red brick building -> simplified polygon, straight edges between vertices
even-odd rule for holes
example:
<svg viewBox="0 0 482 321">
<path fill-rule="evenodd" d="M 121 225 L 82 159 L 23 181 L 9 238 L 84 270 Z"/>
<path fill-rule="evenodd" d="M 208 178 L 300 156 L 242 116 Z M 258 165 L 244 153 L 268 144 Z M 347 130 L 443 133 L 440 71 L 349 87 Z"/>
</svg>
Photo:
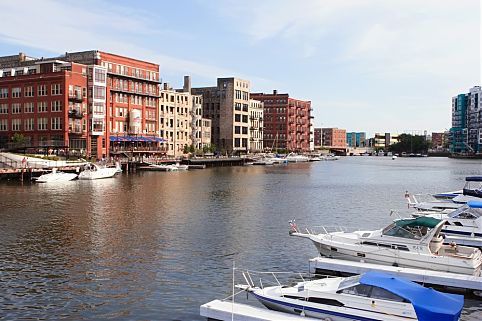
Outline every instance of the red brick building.
<svg viewBox="0 0 482 321">
<path fill-rule="evenodd" d="M 32 146 L 64 149 L 100 158 L 109 155 L 111 141 L 118 141 L 118 136 L 129 137 L 129 143 L 150 142 L 155 144 L 161 139 L 157 138 L 158 127 L 159 65 L 99 51 L 84 51 L 86 52 L 68 53 L 60 57 L 45 59 L 37 59 L 20 54 L 13 56 L 0 57 L 0 147 L 8 146 L 15 132 L 24 135 Z"/>
<path fill-rule="evenodd" d="M 346 130 L 344 129 L 332 128 L 322 128 L 322 146 L 327 147 L 338 149 L 346 149 Z"/>
<path fill-rule="evenodd" d="M 445 133 L 438 133 L 432 132 L 432 148 L 441 148 L 444 146 L 445 140 Z"/>
<path fill-rule="evenodd" d="M 311 101 L 305 101 L 292 98 L 287 94 L 278 94 L 275 89 L 272 94 L 256 93 L 251 93 L 250 98 L 264 102 L 264 120 L 263 147 L 275 149 L 279 148 L 286 149 L 290 151 L 310 151 L 310 131 L 311 105 Z"/>
</svg>

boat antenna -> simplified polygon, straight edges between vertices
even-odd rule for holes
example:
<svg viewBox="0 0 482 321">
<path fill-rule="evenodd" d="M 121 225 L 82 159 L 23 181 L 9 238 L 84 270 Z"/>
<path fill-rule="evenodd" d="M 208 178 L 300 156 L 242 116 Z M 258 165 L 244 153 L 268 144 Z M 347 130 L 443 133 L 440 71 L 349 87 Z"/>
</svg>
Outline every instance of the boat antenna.
<svg viewBox="0 0 482 321">
<path fill-rule="evenodd" d="M 235 287 L 235 261 L 233 258 L 233 262 L 232 279 L 232 314 L 231 321 L 234 321 L 234 305 Z"/>
<path fill-rule="evenodd" d="M 395 213 L 399 218 L 399 219 L 403 219 L 402 218 L 398 212 L 398 211 L 392 209 L 391 211 L 390 209 L 390 216 Z"/>
</svg>

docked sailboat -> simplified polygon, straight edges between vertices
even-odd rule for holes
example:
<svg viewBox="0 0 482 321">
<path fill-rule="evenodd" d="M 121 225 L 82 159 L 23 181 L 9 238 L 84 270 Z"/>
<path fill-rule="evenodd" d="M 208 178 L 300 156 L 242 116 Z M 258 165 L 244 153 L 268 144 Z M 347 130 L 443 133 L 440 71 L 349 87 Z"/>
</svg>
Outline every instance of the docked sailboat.
<svg viewBox="0 0 482 321">
<path fill-rule="evenodd" d="M 481 275 L 482 253 L 478 248 L 449 244 L 443 244 L 444 239 L 440 233 L 446 221 L 428 217 L 420 217 L 395 220 L 392 224 L 382 229 L 369 231 L 341 232 L 330 232 L 314 233 L 307 229 L 307 233 L 302 233 L 292 224 L 290 235 L 297 236 L 310 239 L 315 245 L 321 255 L 357 261 L 404 267 L 409 267 L 479 276 Z"/>
<path fill-rule="evenodd" d="M 309 161 L 309 157 L 305 156 L 306 155 L 301 155 L 293 153 L 291 153 L 287 155 L 286 158 L 288 162 L 307 162 Z"/>
<path fill-rule="evenodd" d="M 303 281 L 291 286 L 276 285 L 267 287 L 255 286 L 249 273 L 243 274 L 249 285 L 238 285 L 237 287 L 245 290 L 254 295 L 263 305 L 272 310 L 327 320 L 357 320 L 412 321 L 455 321 L 459 319 L 464 301 L 463 296 L 438 292 L 402 278 L 376 272 L 369 272 L 364 274 L 345 278 L 327 278 L 310 281 Z"/>
</svg>

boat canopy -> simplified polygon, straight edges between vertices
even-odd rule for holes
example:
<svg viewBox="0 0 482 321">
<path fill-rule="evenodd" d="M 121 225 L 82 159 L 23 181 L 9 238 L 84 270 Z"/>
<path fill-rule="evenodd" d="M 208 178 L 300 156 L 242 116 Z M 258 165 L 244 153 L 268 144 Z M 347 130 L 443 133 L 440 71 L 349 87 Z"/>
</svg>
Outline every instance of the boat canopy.
<svg viewBox="0 0 482 321">
<path fill-rule="evenodd" d="M 361 284 L 382 288 L 395 294 L 411 302 L 414 307 L 418 321 L 458 321 L 464 304 L 464 297 L 460 295 L 444 293 L 439 292 L 431 288 L 426 288 L 418 284 L 402 278 L 393 276 L 385 273 L 373 272 L 366 272 L 360 279 Z"/>
<path fill-rule="evenodd" d="M 482 208 L 482 201 L 468 201 L 467 204 L 470 208 Z"/>
<path fill-rule="evenodd" d="M 395 224 L 400 227 L 422 227 L 433 228 L 437 226 L 441 221 L 441 220 L 435 218 L 424 216 L 423 216 L 413 219 L 402 219 L 395 221 Z"/>
<path fill-rule="evenodd" d="M 477 182 L 482 182 L 482 176 L 469 176 L 464 179 L 468 182 L 472 181 Z"/>
</svg>

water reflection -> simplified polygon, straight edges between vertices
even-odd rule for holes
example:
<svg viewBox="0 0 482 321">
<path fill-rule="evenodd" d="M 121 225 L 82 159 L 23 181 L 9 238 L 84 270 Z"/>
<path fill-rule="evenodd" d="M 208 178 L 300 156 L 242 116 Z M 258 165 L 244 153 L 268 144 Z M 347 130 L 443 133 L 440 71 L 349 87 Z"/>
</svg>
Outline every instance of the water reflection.
<svg viewBox="0 0 482 321">
<path fill-rule="evenodd" d="M 60 185 L 0 183 L 0 223 L 0 284 L 3 290 L 0 296 L 0 319 L 70 319 L 79 320 L 96 319 L 201 320 L 198 314 L 200 304 L 229 294 L 232 261 L 236 259 L 237 265 L 260 270 L 307 270 L 307 259 L 316 255 L 314 248 L 303 240 L 288 238 L 287 221 L 295 217 L 299 225 L 341 225 L 367 228 L 390 223 L 389 210 L 408 213 L 402 196 L 406 189 L 412 192 L 435 192 L 460 188 L 466 175 L 481 174 L 480 162 L 439 159 L 414 159 L 364 158 L 360 157 L 331 162 L 282 166 L 218 168 L 178 173 L 142 172 L 99 181 L 75 181 Z M 482 310 L 480 302 L 469 301 L 463 320 L 476 320 Z"/>
</svg>

